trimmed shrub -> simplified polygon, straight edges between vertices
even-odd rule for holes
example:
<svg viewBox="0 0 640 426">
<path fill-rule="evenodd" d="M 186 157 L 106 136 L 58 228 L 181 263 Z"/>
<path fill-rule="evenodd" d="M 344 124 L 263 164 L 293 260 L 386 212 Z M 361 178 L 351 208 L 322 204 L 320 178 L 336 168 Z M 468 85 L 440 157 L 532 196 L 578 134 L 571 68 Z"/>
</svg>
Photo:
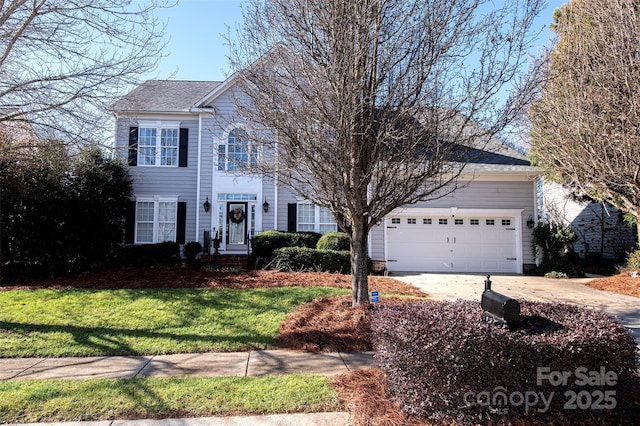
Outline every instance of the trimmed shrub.
<svg viewBox="0 0 640 426">
<path fill-rule="evenodd" d="M 566 273 L 557 271 L 551 271 L 544 274 L 544 277 L 549 278 L 560 279 L 564 279 L 568 278 L 568 275 Z"/>
<path fill-rule="evenodd" d="M 343 273 L 347 274 L 350 273 L 350 251 L 319 250 L 305 247 L 285 247 L 276 250 L 272 260 L 272 264 L 274 268 L 285 271 L 321 271 Z"/>
<path fill-rule="evenodd" d="M 190 265 L 196 264 L 196 260 L 197 256 L 202 250 L 202 246 L 199 242 L 193 241 L 185 244 L 184 247 L 184 254 L 187 264 Z"/>
<path fill-rule="evenodd" d="M 174 242 L 165 242 L 156 244 L 133 245 L 123 246 L 117 259 L 120 266 L 147 267 L 156 266 L 169 266 L 177 264 L 180 260 L 180 248 L 178 244 Z"/>
<path fill-rule="evenodd" d="M 301 247 L 316 248 L 317 244 L 319 240 L 322 236 L 322 234 L 314 232 L 306 232 L 296 232 L 288 233 L 291 234 L 291 240 L 293 244 L 290 246 Z"/>
<path fill-rule="evenodd" d="M 521 302 L 521 323 L 516 330 L 482 320 L 480 303 L 472 301 L 426 302 L 397 306 L 375 306 L 372 316 L 372 337 L 377 361 L 387 376 L 389 393 L 400 401 L 403 410 L 410 415 L 432 422 L 493 423 L 509 423 L 523 419 L 548 422 L 577 423 L 594 419 L 599 423 L 621 424 L 634 422 L 633 386 L 638 386 L 638 359 L 634 340 L 623 326 L 614 318 L 600 311 L 561 304 Z M 609 375 L 609 383 L 594 382 L 603 372 Z M 583 376 L 594 381 L 584 385 Z"/>
<path fill-rule="evenodd" d="M 640 271 L 640 250 L 636 250 L 636 251 L 629 253 L 628 257 L 627 257 L 625 266 L 620 270 L 623 272 Z"/>
<path fill-rule="evenodd" d="M 252 243 L 252 254 L 255 259 L 261 258 L 268 262 L 273 259 L 274 250 L 285 247 L 302 247 L 315 248 L 322 234 L 310 232 L 292 232 L 270 231 L 264 231 L 254 236 Z"/>
<path fill-rule="evenodd" d="M 534 257 L 537 257 L 540 252 L 542 257 L 539 269 L 544 273 L 551 271 L 567 271 L 570 269 L 572 249 L 572 243 L 578 239 L 578 234 L 569 226 L 556 223 L 543 222 L 539 222 L 533 230 L 532 235 L 531 247 Z"/>
<path fill-rule="evenodd" d="M 346 233 L 342 232 L 330 232 L 323 235 L 318 241 L 316 248 L 320 250 L 348 251 L 350 250 L 350 244 L 349 237 Z"/>
</svg>

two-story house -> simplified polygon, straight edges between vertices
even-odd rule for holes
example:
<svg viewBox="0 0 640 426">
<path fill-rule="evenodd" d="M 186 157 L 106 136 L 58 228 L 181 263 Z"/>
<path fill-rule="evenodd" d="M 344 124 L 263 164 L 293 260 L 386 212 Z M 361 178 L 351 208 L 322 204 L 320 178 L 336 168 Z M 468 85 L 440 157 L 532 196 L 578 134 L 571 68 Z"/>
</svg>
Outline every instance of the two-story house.
<svg viewBox="0 0 640 426">
<path fill-rule="evenodd" d="M 223 82 L 201 81 L 147 81 L 119 100 L 112 109 L 116 119 L 116 149 L 129 163 L 135 189 L 127 229 L 127 243 L 144 244 L 171 240 L 182 244 L 191 241 L 205 242 L 205 235 L 221 237 L 220 254 L 247 253 L 250 235 L 266 230 L 312 231 L 323 233 L 338 229 L 329 211 L 297 197 L 294 191 L 273 180 L 250 173 L 258 152 L 246 137 L 245 126 L 237 111 L 234 100 L 237 87 L 233 76 Z M 519 152 L 494 139 L 480 158 L 468 166 L 460 188 L 447 197 L 398 209 L 391 214 L 370 233 L 369 254 L 372 259 L 385 260 L 389 271 L 425 271 L 501 273 L 521 273 L 535 263 L 530 249 L 531 233 L 535 218 L 537 170 Z M 241 177 L 236 172 L 240 169 L 249 172 Z"/>
</svg>

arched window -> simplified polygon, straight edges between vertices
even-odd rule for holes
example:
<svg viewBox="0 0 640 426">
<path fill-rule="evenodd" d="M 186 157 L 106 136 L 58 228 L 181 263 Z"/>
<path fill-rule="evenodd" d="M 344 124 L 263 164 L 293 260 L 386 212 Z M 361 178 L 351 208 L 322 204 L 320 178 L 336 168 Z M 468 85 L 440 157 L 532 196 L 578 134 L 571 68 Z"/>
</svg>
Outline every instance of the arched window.
<svg viewBox="0 0 640 426">
<path fill-rule="evenodd" d="M 220 144 L 218 148 L 218 170 L 225 171 L 238 171 L 248 168 L 253 168 L 257 167 L 257 150 L 255 146 L 251 144 L 246 134 L 243 130 L 235 128 L 229 134 L 226 144 Z"/>
</svg>

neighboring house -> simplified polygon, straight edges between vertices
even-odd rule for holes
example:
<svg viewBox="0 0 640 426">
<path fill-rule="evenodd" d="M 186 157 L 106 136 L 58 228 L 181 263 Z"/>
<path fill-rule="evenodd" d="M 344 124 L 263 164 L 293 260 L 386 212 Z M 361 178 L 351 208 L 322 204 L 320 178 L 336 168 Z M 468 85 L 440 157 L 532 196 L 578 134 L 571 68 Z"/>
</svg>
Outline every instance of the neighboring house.
<svg viewBox="0 0 640 426">
<path fill-rule="evenodd" d="M 568 189 L 557 183 L 545 182 L 542 188 L 542 211 L 550 220 L 570 226 L 578 234 L 578 240 L 573 243 L 573 250 L 580 258 L 595 261 L 602 259 L 609 260 L 618 260 L 623 258 L 635 248 L 637 234 L 635 229 L 624 222 L 623 213 L 610 204 L 581 200 L 572 197 Z"/>
<path fill-rule="evenodd" d="M 251 235 L 265 230 L 314 231 L 322 233 L 338 229 L 329 211 L 298 198 L 291 189 L 256 175 L 238 176 L 232 172 L 239 168 L 250 171 L 258 153 L 244 135 L 245 126 L 236 109 L 234 101 L 234 77 L 222 82 L 190 81 L 147 81 L 113 105 L 112 110 L 116 117 L 116 148 L 131 166 L 135 200 L 131 203 L 126 242 L 140 244 L 172 240 L 182 244 L 191 241 L 205 243 L 205 235 L 221 237 L 220 254 L 247 253 Z M 530 248 L 532 219 L 535 215 L 537 170 L 521 154 L 495 139 L 466 170 L 461 187 L 448 197 L 395 210 L 370 233 L 369 254 L 373 260 L 385 260 L 389 271 L 423 271 L 501 273 L 520 273 L 535 265 Z"/>
</svg>

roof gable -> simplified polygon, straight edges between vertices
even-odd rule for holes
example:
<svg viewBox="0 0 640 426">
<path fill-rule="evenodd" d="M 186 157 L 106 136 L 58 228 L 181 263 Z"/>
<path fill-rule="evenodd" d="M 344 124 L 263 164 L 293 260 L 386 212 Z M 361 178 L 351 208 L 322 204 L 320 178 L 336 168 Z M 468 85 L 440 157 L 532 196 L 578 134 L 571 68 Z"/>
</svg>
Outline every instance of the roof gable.
<svg viewBox="0 0 640 426">
<path fill-rule="evenodd" d="M 191 108 L 200 106 L 198 102 L 222 83 L 214 81 L 192 81 L 170 80 L 150 80 L 145 82 L 117 101 L 111 108 L 114 111 L 187 111 Z"/>
</svg>

